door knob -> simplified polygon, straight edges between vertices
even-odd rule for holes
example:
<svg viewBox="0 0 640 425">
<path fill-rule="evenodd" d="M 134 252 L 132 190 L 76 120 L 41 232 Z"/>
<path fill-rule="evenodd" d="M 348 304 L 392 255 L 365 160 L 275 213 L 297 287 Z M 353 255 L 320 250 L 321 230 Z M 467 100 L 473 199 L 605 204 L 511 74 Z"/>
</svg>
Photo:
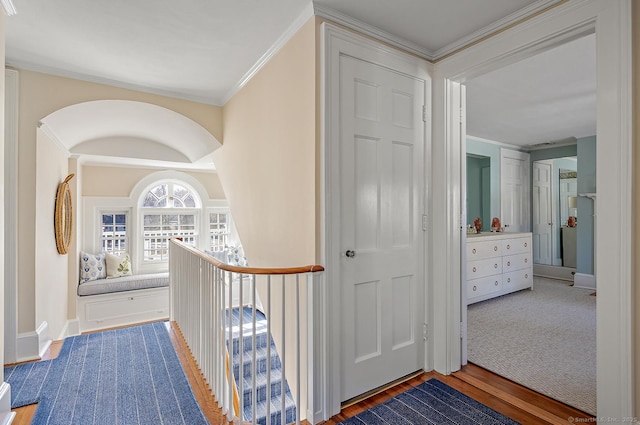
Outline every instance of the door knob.
<svg viewBox="0 0 640 425">
<path fill-rule="evenodd" d="M 354 258 L 356 254 L 355 251 L 351 250 L 347 250 L 345 253 L 346 257 L 350 258 Z"/>
</svg>

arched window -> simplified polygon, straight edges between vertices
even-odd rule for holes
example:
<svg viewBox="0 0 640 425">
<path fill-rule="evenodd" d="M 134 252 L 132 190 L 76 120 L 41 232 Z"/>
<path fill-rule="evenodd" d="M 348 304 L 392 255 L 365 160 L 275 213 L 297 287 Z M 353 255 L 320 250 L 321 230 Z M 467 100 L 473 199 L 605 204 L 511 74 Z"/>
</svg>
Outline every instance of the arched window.
<svg viewBox="0 0 640 425">
<path fill-rule="evenodd" d="M 144 177 L 135 185 L 127 198 L 89 197 L 85 199 L 85 222 L 87 226 L 83 246 L 84 252 L 109 252 L 121 256 L 129 253 L 132 263 L 133 272 L 137 274 L 152 273 L 168 270 L 168 240 L 172 237 L 180 237 L 201 250 L 224 252 L 231 245 L 237 244 L 233 223 L 226 200 L 220 199 L 210 199 L 207 190 L 200 180 L 186 173 L 172 170 L 153 172 Z"/>
<path fill-rule="evenodd" d="M 140 210 L 142 218 L 143 263 L 167 262 L 168 257 L 168 240 L 173 237 L 180 237 L 186 243 L 198 245 L 198 233 L 201 208 L 201 203 L 196 191 L 190 188 L 186 184 L 176 181 L 164 181 L 155 184 L 142 194 L 140 205 Z"/>
</svg>

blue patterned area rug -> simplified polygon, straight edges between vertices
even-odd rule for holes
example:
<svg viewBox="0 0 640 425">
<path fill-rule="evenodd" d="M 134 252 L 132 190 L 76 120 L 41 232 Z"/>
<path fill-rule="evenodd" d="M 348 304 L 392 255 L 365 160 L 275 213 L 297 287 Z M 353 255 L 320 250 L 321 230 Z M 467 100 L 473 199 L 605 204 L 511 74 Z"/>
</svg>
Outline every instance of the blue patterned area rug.
<svg viewBox="0 0 640 425">
<path fill-rule="evenodd" d="M 12 408 L 38 403 L 32 424 L 40 425 L 131 424 L 147 425 L 152 424 L 173 424 L 196 425 L 208 423 L 199 407 L 163 322 L 149 324 L 66 338 L 58 358 L 51 360 L 19 365 L 5 368 L 5 379 L 11 386 Z"/>
<path fill-rule="evenodd" d="M 513 425 L 518 425 L 518 423 L 465 395 L 443 383 L 435 379 L 431 379 L 385 402 L 344 421 L 340 424 L 349 425 L 367 425 L 390 424 L 406 425 L 413 424 L 435 424 L 440 425 L 451 424 L 470 425 L 474 424 Z"/>
</svg>

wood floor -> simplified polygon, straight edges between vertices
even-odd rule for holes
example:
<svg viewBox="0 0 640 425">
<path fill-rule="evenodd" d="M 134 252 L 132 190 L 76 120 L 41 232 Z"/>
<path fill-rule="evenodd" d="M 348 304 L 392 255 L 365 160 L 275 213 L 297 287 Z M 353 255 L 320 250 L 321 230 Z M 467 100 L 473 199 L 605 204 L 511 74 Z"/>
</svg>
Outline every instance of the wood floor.
<svg viewBox="0 0 640 425">
<path fill-rule="evenodd" d="M 405 381 L 357 403 L 342 409 L 341 413 L 326 421 L 325 425 L 334 425 L 371 407 L 381 403 L 397 395 L 410 388 L 430 379 L 435 378 L 522 424 L 565 424 L 577 422 L 575 418 L 592 418 L 591 416 L 521 386 L 474 365 L 469 364 L 460 371 L 448 376 L 433 372 L 424 373 Z M 212 425 L 220 425 L 228 423 L 208 388 L 176 324 L 167 322 L 167 328 L 202 411 Z M 18 425 L 30 424 L 37 405 L 14 409 L 16 415 L 13 424 Z M 56 358 L 62 345 L 62 341 L 55 341 L 41 360 Z"/>
</svg>

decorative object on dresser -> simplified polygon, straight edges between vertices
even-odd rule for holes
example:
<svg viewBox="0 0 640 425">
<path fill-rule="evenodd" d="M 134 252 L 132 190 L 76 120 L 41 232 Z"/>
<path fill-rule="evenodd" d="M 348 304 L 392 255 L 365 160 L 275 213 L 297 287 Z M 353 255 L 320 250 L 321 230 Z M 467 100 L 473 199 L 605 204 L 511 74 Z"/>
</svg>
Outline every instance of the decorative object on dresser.
<svg viewBox="0 0 640 425">
<path fill-rule="evenodd" d="M 467 256 L 467 303 L 471 304 L 520 290 L 533 287 L 532 242 L 532 233 L 502 233 L 486 233 L 468 238 L 466 250 Z"/>
<path fill-rule="evenodd" d="M 491 227 L 491 231 L 494 232 L 500 232 L 501 230 L 501 223 L 499 218 L 497 217 L 493 217 L 492 220 Z"/>
<path fill-rule="evenodd" d="M 476 217 L 473 222 L 476 233 L 481 233 L 482 229 L 482 221 L 480 217 Z"/>
</svg>

